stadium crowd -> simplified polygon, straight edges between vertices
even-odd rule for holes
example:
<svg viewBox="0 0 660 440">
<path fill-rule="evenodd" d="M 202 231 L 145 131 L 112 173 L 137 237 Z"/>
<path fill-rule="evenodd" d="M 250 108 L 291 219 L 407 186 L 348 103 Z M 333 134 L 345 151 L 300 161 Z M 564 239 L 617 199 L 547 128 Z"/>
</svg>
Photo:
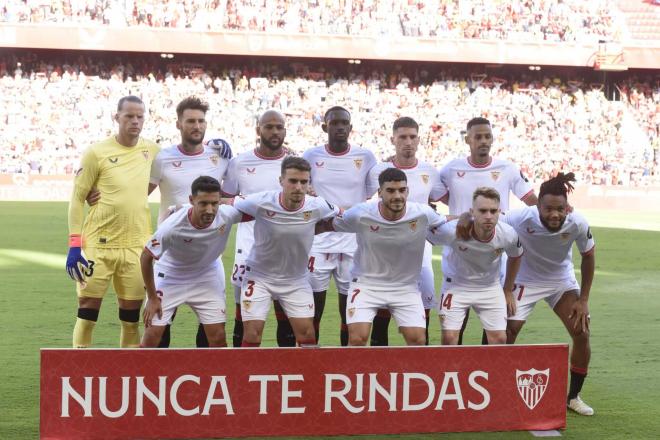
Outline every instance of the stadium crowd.
<svg viewBox="0 0 660 440">
<path fill-rule="evenodd" d="M 516 162 L 530 179 L 540 181 L 570 167 L 582 183 L 617 185 L 652 185 L 660 183 L 659 153 L 660 87 L 649 79 L 633 80 L 620 84 L 623 101 L 607 101 L 600 85 L 539 74 L 506 79 L 477 74 L 458 74 L 448 71 L 433 71 L 434 67 L 414 67 L 391 64 L 387 70 L 361 65 L 348 72 L 311 64 L 220 65 L 220 70 L 210 65 L 173 63 L 167 68 L 159 67 L 147 59 L 122 62 L 85 56 L 69 61 L 47 61 L 34 54 L 10 55 L 0 59 L 0 173 L 73 174 L 83 149 L 113 129 L 112 115 L 119 97 L 133 93 L 144 98 L 149 116 L 142 135 L 165 146 L 178 141 L 175 106 L 185 96 L 198 95 L 210 103 L 208 138 L 223 137 L 231 143 L 235 154 L 255 147 L 255 116 L 269 107 L 279 109 L 287 116 L 287 146 L 298 153 L 325 140 L 320 124 L 324 110 L 333 105 L 344 105 L 353 112 L 352 142 L 370 148 L 379 160 L 394 154 L 390 139 L 392 121 L 402 115 L 414 116 L 421 125 L 421 156 L 438 167 L 468 152 L 462 132 L 468 119 L 481 114 L 494 122 L 494 155 Z M 643 142 L 627 135 L 632 130 L 625 115 L 632 115 L 649 138 Z"/>
<path fill-rule="evenodd" d="M 382 35 L 424 37 L 511 40 L 556 41 L 594 43 L 599 39 L 619 40 L 624 32 L 623 20 L 618 13 L 615 2 L 611 0 L 548 0 L 538 1 L 516 0 L 475 0 L 471 1 L 449 0 L 274 0 L 207 0 L 201 1 L 179 0 L 126 0 L 119 2 L 104 0 L 56 0 L 49 2 L 38 0 L 6 0 L 0 8 L 0 22 L 21 23 L 66 23 L 104 25 L 116 27 L 137 26 L 176 28 L 187 28 L 204 31 L 232 30 L 249 31 L 374 36 Z"/>
</svg>

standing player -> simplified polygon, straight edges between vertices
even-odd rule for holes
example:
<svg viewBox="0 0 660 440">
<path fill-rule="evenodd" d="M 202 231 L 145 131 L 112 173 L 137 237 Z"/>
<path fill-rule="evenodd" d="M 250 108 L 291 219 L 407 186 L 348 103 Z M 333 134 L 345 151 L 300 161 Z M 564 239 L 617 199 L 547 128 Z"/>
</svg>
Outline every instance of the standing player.
<svg viewBox="0 0 660 440">
<path fill-rule="evenodd" d="M 118 297 L 121 328 L 120 347 L 137 347 L 140 343 L 138 326 L 140 309 L 144 296 L 144 288 L 139 265 L 141 250 L 150 233 L 150 212 L 147 201 L 147 188 L 152 161 L 158 152 L 158 145 L 140 137 L 144 122 L 145 105 L 137 96 L 126 96 L 119 100 L 115 120 L 118 124 L 118 133 L 88 148 L 83 154 L 80 167 L 77 171 L 68 216 L 69 234 L 69 248 L 66 265 L 69 275 L 78 282 L 77 289 L 79 307 L 73 334 L 73 346 L 83 348 L 91 346 L 93 329 L 97 320 L 103 298 L 111 281 Z M 83 211 L 85 198 L 93 187 L 99 188 L 102 199 L 85 215 Z"/>
<path fill-rule="evenodd" d="M 387 168 L 397 168 L 403 171 L 407 176 L 408 196 L 407 201 L 425 204 L 439 200 L 446 194 L 446 190 L 442 184 L 437 169 L 429 163 L 419 161 L 415 156 L 419 145 L 419 126 L 415 120 L 409 117 L 400 117 L 394 121 L 391 141 L 395 147 L 395 155 L 392 161 L 377 164 L 369 173 L 367 194 L 373 194 L 379 187 L 379 175 Z M 428 330 L 430 310 L 436 306 L 435 295 L 434 276 L 432 266 L 432 246 L 426 242 L 421 272 L 418 281 L 419 290 L 423 301 L 426 318 L 426 344 L 428 344 Z M 391 314 L 386 310 L 380 310 L 374 319 L 371 340 L 371 346 L 388 346 L 388 328 Z"/>
<path fill-rule="evenodd" d="M 511 226 L 498 222 L 500 200 L 499 193 L 492 188 L 483 187 L 476 190 L 473 196 L 473 205 L 470 211 L 474 219 L 472 231 L 472 239 L 467 241 L 458 240 L 456 236 L 456 222 L 452 221 L 433 231 L 428 238 L 434 244 L 441 244 L 445 246 L 446 256 L 443 260 L 446 268 L 443 272 L 444 278 L 440 308 L 442 332 L 442 343 L 446 345 L 458 345 L 461 327 L 468 309 L 472 307 L 479 317 L 490 344 L 502 344 L 506 342 L 507 316 L 515 315 L 515 303 L 512 293 L 515 279 L 520 266 L 523 250 L 516 232 Z M 505 252 L 508 256 L 504 285 L 500 284 L 501 259 Z"/>
<path fill-rule="evenodd" d="M 242 214 L 229 205 L 220 206 L 220 183 L 214 178 L 202 175 L 193 181 L 189 198 L 191 205 L 177 211 L 164 221 L 146 245 L 141 256 L 142 275 L 146 288 L 148 300 L 143 313 L 145 328 L 141 346 L 146 347 L 156 347 L 178 306 L 188 304 L 195 312 L 206 334 L 209 346 L 218 347 L 226 346 L 225 330 L 226 306 L 224 283 L 224 267 L 218 258 L 224 250 L 233 224 L 241 221 Z M 158 260 L 154 268 L 153 261 Z"/>
<path fill-rule="evenodd" d="M 366 185 L 369 170 L 376 164 L 375 156 L 368 150 L 348 143 L 348 138 L 352 129 L 350 113 L 344 107 L 335 106 L 326 111 L 322 128 L 328 136 L 328 143 L 308 150 L 302 155 L 311 165 L 312 185 L 316 194 L 331 203 L 346 209 L 367 200 L 368 196 Z M 334 277 L 339 296 L 339 307 L 341 319 L 340 339 L 343 347 L 348 344 L 348 334 L 346 326 L 345 307 L 353 255 L 356 248 L 355 235 L 337 232 L 329 232 L 316 236 L 309 258 L 308 265 L 314 297 L 316 314 L 314 318 L 314 323 L 317 341 L 319 337 L 319 328 L 326 301 L 326 293 L 330 283 L 330 279 Z"/>
<path fill-rule="evenodd" d="M 314 298 L 307 274 L 307 262 L 314 238 L 317 223 L 336 215 L 340 211 L 321 198 L 307 195 L 310 179 L 310 164 L 300 157 L 288 157 L 282 161 L 280 183 L 282 188 L 278 191 L 266 191 L 248 196 L 244 199 L 236 199 L 233 207 L 254 218 L 254 244 L 247 259 L 241 294 L 241 311 L 244 321 L 244 333 L 242 346 L 253 347 L 260 345 L 264 326 L 271 300 L 278 300 L 290 322 L 298 345 L 316 344 L 313 321 L 314 313 Z"/>
<path fill-rule="evenodd" d="M 571 336 L 573 343 L 570 359 L 571 378 L 567 407 L 581 415 L 593 415 L 594 410 L 581 400 L 579 394 L 587 374 L 590 358 L 590 342 L 588 301 L 595 270 L 595 244 L 588 224 L 584 217 L 574 211 L 569 213 L 567 195 L 573 188 L 571 182 L 575 182 L 574 173 L 560 174 L 541 185 L 538 206 L 508 212 L 502 219 L 516 230 L 526 251 L 516 283 L 514 292 L 517 302 L 517 313 L 509 318 L 507 328 L 507 343 L 513 343 L 537 302 L 545 300 L 561 320 Z M 577 284 L 572 261 L 572 246 L 574 241 L 581 254 L 581 283 Z"/>
<path fill-rule="evenodd" d="M 517 166 L 508 161 L 495 158 L 490 155 L 493 141 L 492 129 L 488 118 L 477 117 L 468 121 L 465 142 L 470 146 L 470 157 L 452 160 L 440 170 L 441 181 L 449 192 L 440 200 L 449 206 L 449 214 L 458 215 L 469 210 L 472 205 L 473 192 L 480 187 L 492 187 L 501 195 L 500 207 L 503 212 L 509 211 L 509 193 L 513 193 L 518 198 L 529 206 L 535 205 L 537 200 L 532 187 Z M 459 346 L 462 342 L 462 336 L 469 316 L 468 312 L 459 337 Z M 447 251 L 443 251 L 442 270 L 446 270 L 446 255 Z M 481 343 L 487 343 L 485 332 Z"/>
<path fill-rule="evenodd" d="M 388 168 L 378 176 L 379 187 L 378 192 L 380 200 L 376 203 L 363 203 L 355 206 L 333 220 L 332 227 L 338 231 L 357 233 L 357 249 L 351 273 L 352 279 L 346 313 L 349 332 L 349 345 L 366 345 L 374 318 L 379 309 L 388 309 L 398 322 L 399 329 L 408 345 L 423 345 L 426 340 L 426 320 L 418 283 L 422 266 L 426 237 L 431 229 L 439 227 L 446 222 L 446 218 L 436 213 L 425 203 L 407 203 L 408 190 L 406 173 L 396 168 Z"/>
<path fill-rule="evenodd" d="M 279 179 L 281 172 L 281 165 L 286 153 L 283 143 L 286 135 L 285 120 L 281 113 L 274 110 L 269 110 L 262 114 L 258 121 L 256 130 L 259 137 L 259 148 L 241 154 L 231 160 L 223 184 L 223 191 L 227 196 L 232 197 L 239 194 L 245 196 L 259 192 L 280 189 Z M 254 222 L 246 222 L 239 225 L 237 229 L 235 258 L 231 277 L 236 305 L 235 320 L 233 335 L 233 347 L 241 347 L 243 339 L 243 324 L 240 303 L 241 287 L 247 267 L 246 261 L 254 242 Z M 275 312 L 277 319 L 277 341 L 279 346 L 295 346 L 295 336 L 286 315 L 278 303 L 275 303 Z"/>
</svg>

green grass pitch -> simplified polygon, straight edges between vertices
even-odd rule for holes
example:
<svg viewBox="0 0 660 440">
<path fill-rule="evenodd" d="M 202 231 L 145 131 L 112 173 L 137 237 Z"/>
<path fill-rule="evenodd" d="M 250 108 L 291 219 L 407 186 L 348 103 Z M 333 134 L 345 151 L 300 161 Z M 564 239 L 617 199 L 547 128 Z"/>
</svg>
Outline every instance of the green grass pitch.
<svg viewBox="0 0 660 440">
<path fill-rule="evenodd" d="M 597 244 L 597 272 L 590 303 L 592 319 L 592 362 L 582 395 L 597 411 L 592 418 L 568 415 L 568 426 L 561 436 L 572 439 L 631 439 L 658 438 L 660 431 L 659 403 L 660 375 L 660 232 L 594 227 L 593 231 Z M 64 269 L 67 236 L 65 203 L 0 202 L 0 439 L 30 439 L 38 437 L 39 413 L 39 349 L 43 347 L 70 347 L 72 327 L 75 319 L 76 299 L 74 288 Z M 545 305 L 540 304 L 518 339 L 522 343 L 566 342 L 568 338 L 559 321 Z M 115 296 L 110 293 L 102 310 L 94 336 L 94 345 L 98 347 L 117 347 L 119 331 Z M 173 327 L 172 347 L 192 347 L 197 326 L 189 309 L 182 308 Z M 321 345 L 338 344 L 338 319 L 336 295 L 330 292 L 321 329 Z M 506 439 L 525 439 L 533 437 L 527 432 L 385 436 L 389 438 Z M 466 339 L 468 343 L 479 343 L 481 331 L 472 319 Z M 266 326 L 264 346 L 275 345 L 272 315 Z M 438 321 L 433 318 L 431 327 L 432 343 L 439 343 Z M 231 267 L 233 256 L 233 240 L 223 261 L 228 272 Z M 403 344 L 393 325 L 390 338 L 391 344 Z M 660 220 L 646 219 L 658 225 Z M 228 316 L 233 316 L 233 310 L 228 310 Z"/>
</svg>

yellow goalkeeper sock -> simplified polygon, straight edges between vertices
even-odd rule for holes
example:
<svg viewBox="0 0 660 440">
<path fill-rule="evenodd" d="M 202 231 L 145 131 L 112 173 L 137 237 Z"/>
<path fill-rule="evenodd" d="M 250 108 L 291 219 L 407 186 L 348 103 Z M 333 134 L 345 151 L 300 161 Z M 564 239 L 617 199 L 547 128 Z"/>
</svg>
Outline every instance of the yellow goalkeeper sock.
<svg viewBox="0 0 660 440">
<path fill-rule="evenodd" d="M 92 336 L 93 330 L 95 326 L 95 322 L 93 321 L 80 318 L 77 318 L 74 328 L 73 335 L 73 348 L 87 348 L 91 346 L 92 340 Z"/>
<path fill-rule="evenodd" d="M 121 325 L 120 342 L 120 348 L 138 348 L 140 344 L 139 327 L 139 319 L 140 309 L 123 309 L 119 308 L 119 317 Z"/>
</svg>

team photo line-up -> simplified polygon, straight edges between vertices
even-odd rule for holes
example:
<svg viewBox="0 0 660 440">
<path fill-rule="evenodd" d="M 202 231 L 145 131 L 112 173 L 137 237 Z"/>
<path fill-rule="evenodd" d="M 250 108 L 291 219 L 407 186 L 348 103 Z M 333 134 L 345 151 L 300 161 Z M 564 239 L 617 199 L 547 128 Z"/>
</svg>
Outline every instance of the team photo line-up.
<svg viewBox="0 0 660 440">
<path fill-rule="evenodd" d="M 338 105 L 325 112 L 322 127 L 328 143 L 308 149 L 299 158 L 284 147 L 286 132 L 285 116 L 272 109 L 259 115 L 256 125 L 258 147 L 232 158 L 231 146 L 223 138 L 205 141 L 207 104 L 195 96 L 183 99 L 176 108 L 181 143 L 163 148 L 141 136 L 146 106 L 137 95 L 120 98 L 114 118 L 118 126 L 116 134 L 85 149 L 78 167 L 68 213 L 69 245 L 66 268 L 77 287 L 78 309 L 73 334 L 73 347 L 89 348 L 102 301 L 111 281 L 118 297 L 121 347 L 170 347 L 170 328 L 180 305 L 190 305 L 199 320 L 197 347 L 226 347 L 225 272 L 221 261 L 232 227 L 236 223 L 236 247 L 231 279 L 236 307 L 232 338 L 234 347 L 259 347 L 272 301 L 277 321 L 277 344 L 282 347 L 316 345 L 331 278 L 337 287 L 341 323 L 339 339 L 342 346 L 388 345 L 388 325 L 392 314 L 407 345 L 427 345 L 430 310 L 439 311 L 443 345 L 460 345 L 470 308 L 477 314 L 483 328 L 483 344 L 513 344 L 536 303 L 545 299 L 572 337 L 567 407 L 583 416 L 595 413 L 579 396 L 587 373 L 590 358 L 588 301 L 595 268 L 595 244 L 588 223 L 567 201 L 575 180 L 574 173 L 560 173 L 541 184 L 538 196 L 515 164 L 490 156 L 493 139 L 490 121 L 478 116 L 467 122 L 465 139 L 470 155 L 451 161 L 440 169 L 418 159 L 419 126 L 411 117 L 400 117 L 393 122 L 391 139 L 396 155 L 379 164 L 370 150 L 350 144 L 351 113 Z M 436 299 L 431 254 L 433 245 L 442 246 L 442 290 Z M 148 195 L 158 186 L 161 196 L 157 231 L 152 234 Z M 576 279 L 572 258 L 573 242 L 581 253 L 581 281 Z M 509 210 L 509 192 L 528 206 Z M 147 300 L 142 313 L 145 331 L 140 340 L 139 320 L 146 289 Z M 448 216 L 435 212 L 436 202 L 448 204 Z"/>
</svg>

